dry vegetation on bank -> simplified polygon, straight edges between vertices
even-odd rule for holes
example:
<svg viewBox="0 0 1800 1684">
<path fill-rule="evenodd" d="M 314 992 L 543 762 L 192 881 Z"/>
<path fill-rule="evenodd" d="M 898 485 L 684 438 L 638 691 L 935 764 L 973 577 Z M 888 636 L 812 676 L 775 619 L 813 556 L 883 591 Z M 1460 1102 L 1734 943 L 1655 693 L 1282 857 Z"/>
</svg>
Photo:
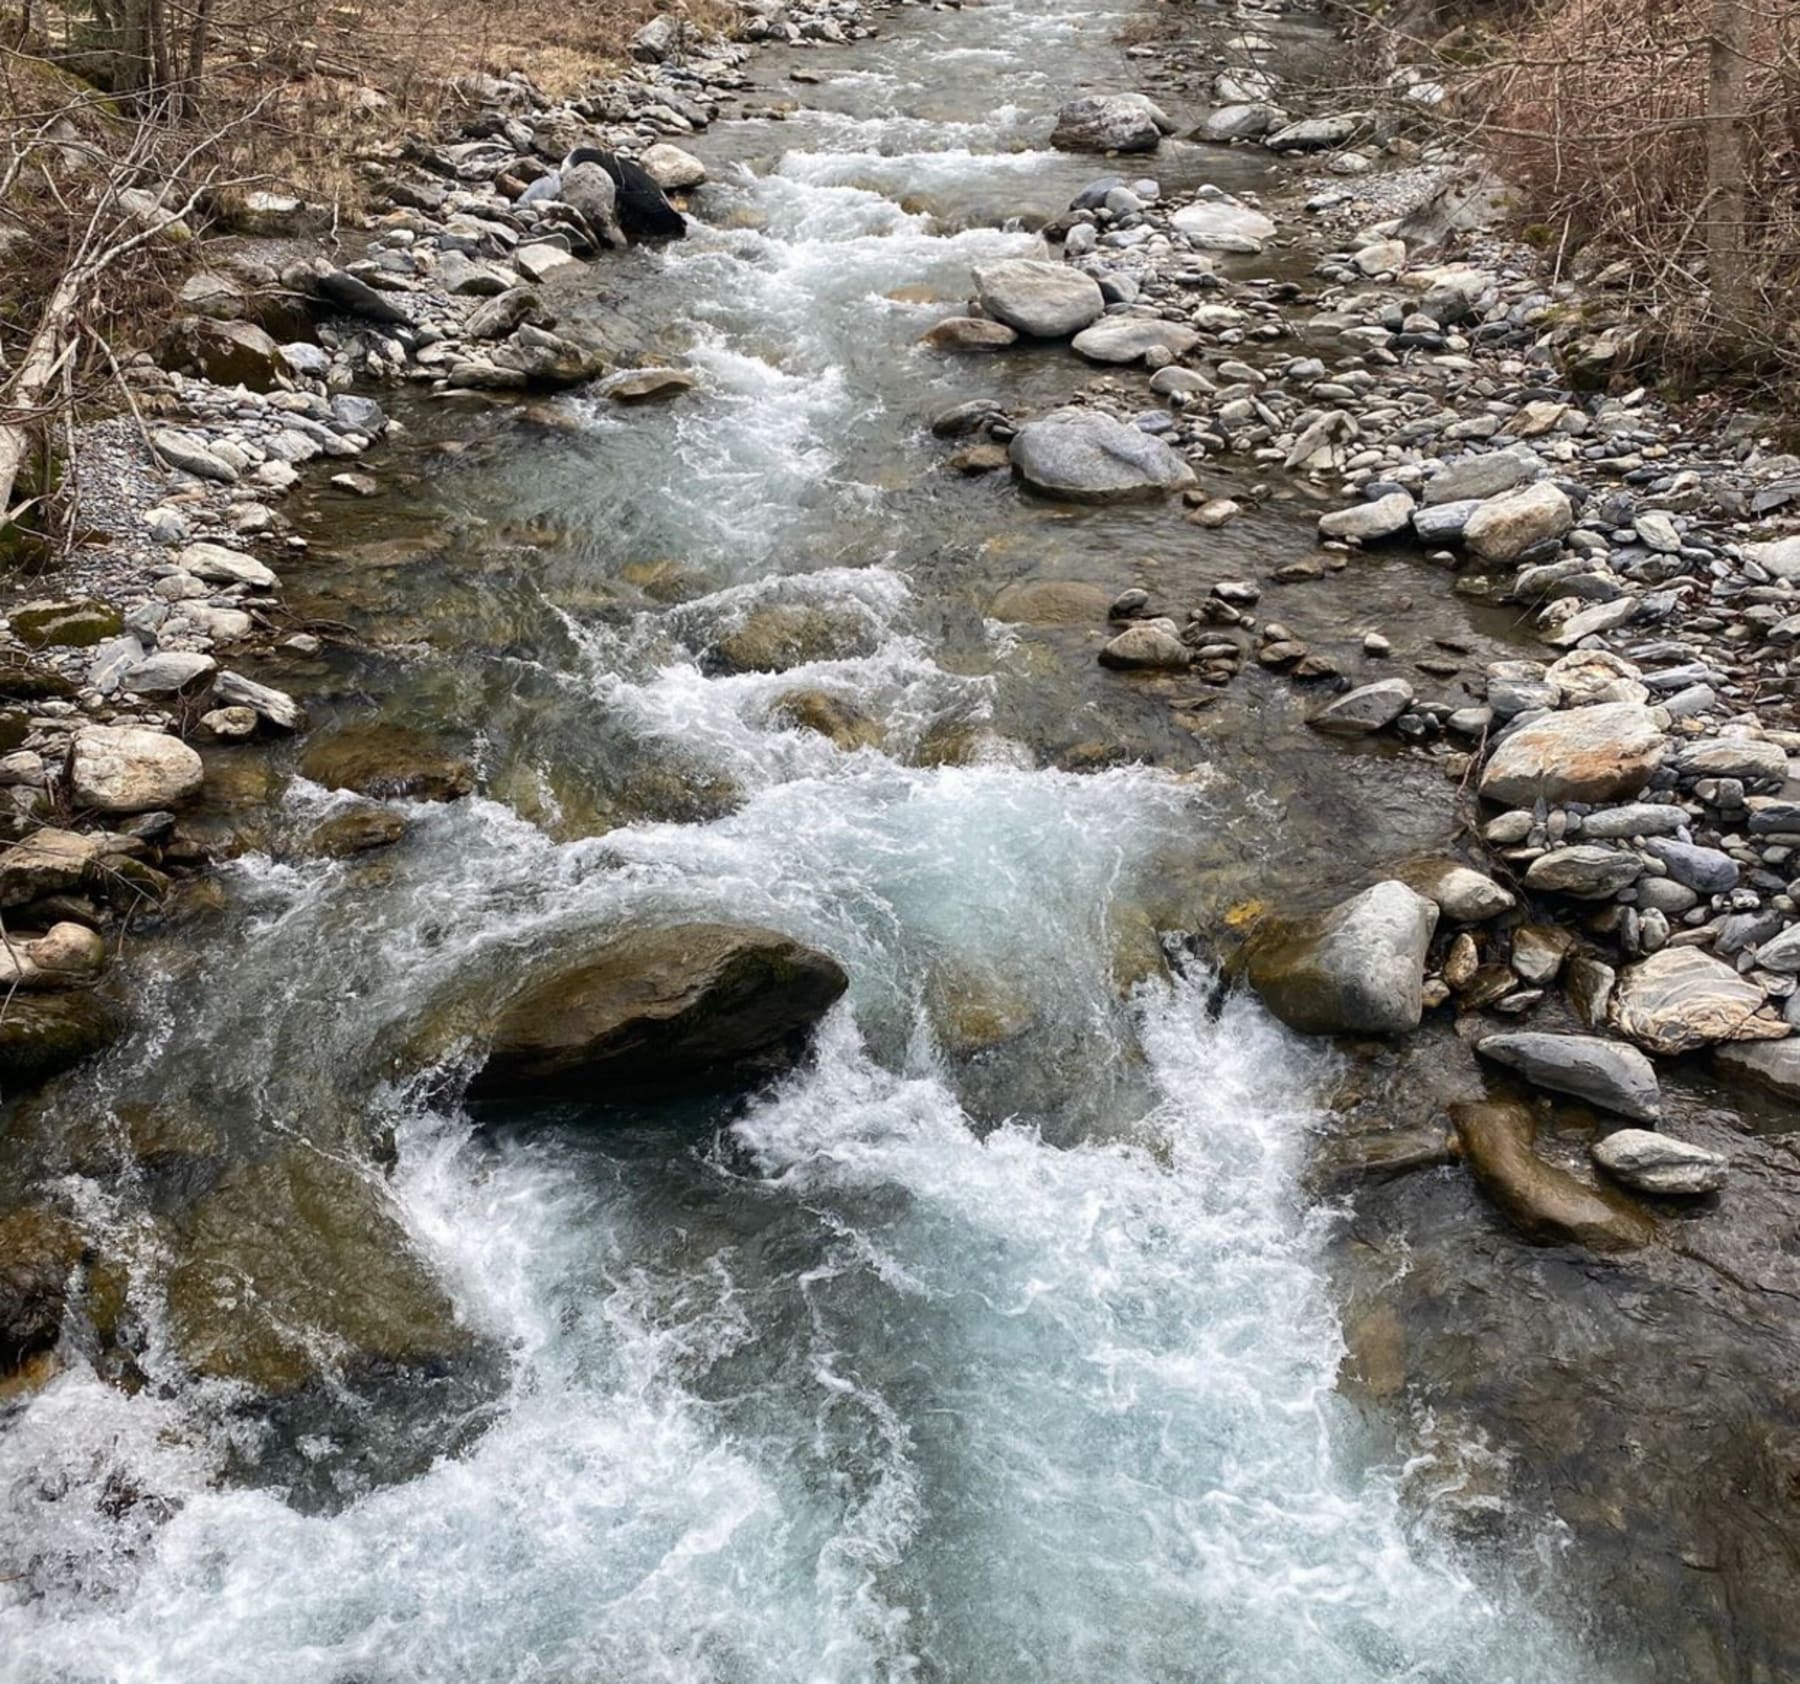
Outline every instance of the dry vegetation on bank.
<svg viewBox="0 0 1800 1684">
<path fill-rule="evenodd" d="M 1800 0 L 1552 0 L 1524 9 L 1414 7 L 1372 22 L 1394 56 L 1427 66 L 1448 88 L 1444 122 L 1479 149 L 1513 190 L 1520 224 L 1561 271 L 1606 277 L 1606 302 L 1631 321 L 1636 363 L 1700 385 L 1723 378 L 1745 381 L 1790 410 L 1800 403 Z"/>
</svg>

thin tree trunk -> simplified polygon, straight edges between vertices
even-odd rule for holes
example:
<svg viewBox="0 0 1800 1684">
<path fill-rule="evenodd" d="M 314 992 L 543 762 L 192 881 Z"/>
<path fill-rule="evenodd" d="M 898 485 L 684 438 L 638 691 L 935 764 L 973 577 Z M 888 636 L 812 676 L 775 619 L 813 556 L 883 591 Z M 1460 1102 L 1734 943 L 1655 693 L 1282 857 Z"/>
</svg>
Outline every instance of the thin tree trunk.
<svg viewBox="0 0 1800 1684">
<path fill-rule="evenodd" d="M 1749 242 L 1744 119 L 1753 16 L 1749 0 L 1713 0 L 1709 48 L 1706 166 L 1708 199 L 1707 248 L 1713 306 L 1723 331 L 1734 338 L 1744 332 L 1751 316 L 1753 278 Z"/>
</svg>

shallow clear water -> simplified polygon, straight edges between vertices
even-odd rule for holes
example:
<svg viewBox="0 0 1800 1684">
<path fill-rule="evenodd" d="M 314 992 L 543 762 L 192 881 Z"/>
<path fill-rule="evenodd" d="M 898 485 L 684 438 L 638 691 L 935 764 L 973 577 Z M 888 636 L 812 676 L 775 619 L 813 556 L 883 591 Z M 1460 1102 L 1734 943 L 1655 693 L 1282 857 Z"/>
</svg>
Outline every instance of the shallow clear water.
<svg viewBox="0 0 1800 1684">
<path fill-rule="evenodd" d="M 1397 1497 L 1401 1470 L 1369 1465 L 1363 1423 L 1334 1387 L 1341 1345 L 1322 1266 L 1329 1222 L 1299 1191 L 1323 1058 L 1195 970 L 1165 976 L 1144 938 L 1192 888 L 1190 925 L 1272 808 L 1205 752 L 1076 777 L 1004 743 L 962 765 L 921 764 L 932 731 L 997 723 L 1039 746 L 1137 705 L 1056 682 L 978 609 L 1007 571 L 1079 573 L 1079 552 L 1168 542 L 1155 511 L 1057 519 L 999 487 L 943 487 L 919 431 L 933 408 L 1002 378 L 1017 395 L 1066 389 L 1077 378 L 1058 352 L 978 375 L 913 348 L 935 308 L 889 295 L 917 285 L 954 300 L 973 261 L 1031 249 L 1007 218 L 1060 207 L 1094 165 L 1029 149 L 1071 86 L 1124 79 L 1113 13 L 1019 0 L 940 17 L 896 16 L 882 42 L 809 62 L 833 75 L 790 125 L 714 132 L 696 238 L 624 270 L 634 321 L 685 345 L 706 390 L 675 408 L 616 415 L 571 398 L 577 430 L 530 442 L 499 428 L 429 484 L 445 547 L 355 595 L 355 612 L 432 645 L 337 659 L 310 677 L 319 711 L 453 724 L 494 783 L 539 782 L 537 824 L 488 797 L 427 810 L 393 853 L 350 865 L 291 858 L 283 845 L 333 804 L 304 783 L 271 800 L 270 844 L 226 869 L 230 906 L 207 937 L 154 955 L 141 1034 L 65 1104 L 71 1115 L 143 1096 L 205 1114 L 245 1158 L 291 1143 L 365 1166 L 369 1139 L 392 1129 L 395 1165 L 383 1195 L 496 1362 L 480 1383 L 339 1380 L 281 1419 L 183 1376 L 161 1305 L 162 1245 L 132 1186 L 77 1188 L 131 1254 L 147 1384 L 129 1398 L 77 1362 L 0 1426 L 0 1677 L 10 1681 L 648 1681 L 1317 1684 L 1591 1678 L 1544 1604 L 1557 1544 L 1522 1519 L 1499 1558 L 1468 1561 Z M 744 1110 L 593 1120 L 568 1107 L 477 1131 L 455 1106 L 394 1074 L 393 1054 L 448 989 L 490 988 L 637 918 L 719 915 L 774 924 L 834 953 L 854 979 L 808 1067 Z M 824 604 L 857 619 L 865 653 L 781 675 L 705 676 L 704 641 L 768 599 Z M 636 766 L 729 786 L 717 816 L 583 827 L 566 803 Z M 884 748 L 848 753 L 780 722 L 777 697 L 802 684 L 853 699 L 886 724 Z M 1011 1036 L 978 1054 L 952 1045 L 937 1005 L 945 985 L 1003 1004 Z M 698 599 L 663 609 L 609 590 L 631 564 L 671 555 L 704 576 Z"/>
</svg>

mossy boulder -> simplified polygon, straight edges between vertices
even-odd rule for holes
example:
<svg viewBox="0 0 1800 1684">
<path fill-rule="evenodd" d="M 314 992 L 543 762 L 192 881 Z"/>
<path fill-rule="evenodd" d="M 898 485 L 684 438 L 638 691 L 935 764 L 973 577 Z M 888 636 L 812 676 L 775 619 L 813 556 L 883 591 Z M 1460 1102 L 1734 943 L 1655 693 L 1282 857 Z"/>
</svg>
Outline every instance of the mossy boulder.
<svg viewBox="0 0 1800 1684">
<path fill-rule="evenodd" d="M 426 733 L 405 727 L 371 723 L 344 727 L 309 744 L 300 762 L 303 775 L 329 789 L 343 789 L 374 798 L 422 801 L 451 801 L 472 793 L 475 778 L 469 764 Z"/>
<path fill-rule="evenodd" d="M 311 833 L 305 844 L 308 852 L 330 858 L 348 858 L 396 844 L 405 836 L 408 826 L 405 816 L 387 807 L 372 804 L 356 806 L 323 820 Z"/>
<path fill-rule="evenodd" d="M 814 662 L 847 659 L 870 652 L 874 643 L 862 618 L 809 605 L 771 604 L 752 609 L 740 622 L 716 636 L 706 653 L 705 666 L 713 673 L 777 672 Z"/>
<path fill-rule="evenodd" d="M 106 639 L 120 634 L 123 628 L 122 614 L 118 608 L 92 599 L 66 601 L 37 601 L 14 609 L 9 618 L 13 633 L 22 643 L 34 648 L 49 646 L 92 647 Z"/>
<path fill-rule="evenodd" d="M 793 1064 L 814 1025 L 847 988 L 847 976 L 834 960 L 776 931 L 737 923 L 693 923 L 628 932 L 531 983 L 498 1011 L 488 1035 L 488 1055 L 469 1086 L 472 1099 L 562 1094 L 608 1099 L 621 1095 L 703 1092 L 744 1086 Z"/>
<path fill-rule="evenodd" d="M 33 1087 L 99 1053 L 124 1033 L 128 1020 L 122 1007 L 98 994 L 72 991 L 59 993 L 14 994 L 0 1013 L 0 1092 L 10 1095 Z"/>
<path fill-rule="evenodd" d="M 191 1371 L 206 1378 L 241 1382 L 274 1395 L 290 1394 L 326 1375 L 375 1367 L 435 1370 L 469 1350 L 471 1339 L 430 1269 L 412 1248 L 376 1171 L 306 1147 L 296 1147 L 268 1161 L 235 1165 L 175 1223 L 167 1288 L 170 1323 L 176 1349 Z"/>
</svg>

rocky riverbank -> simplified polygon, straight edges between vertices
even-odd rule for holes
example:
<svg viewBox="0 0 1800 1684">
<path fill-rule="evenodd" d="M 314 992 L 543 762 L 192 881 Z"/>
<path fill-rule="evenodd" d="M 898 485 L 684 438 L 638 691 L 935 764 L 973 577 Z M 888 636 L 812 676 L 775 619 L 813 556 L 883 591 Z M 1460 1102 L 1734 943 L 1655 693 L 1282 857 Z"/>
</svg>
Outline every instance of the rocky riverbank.
<svg viewBox="0 0 1800 1684">
<path fill-rule="evenodd" d="M 967 301 L 930 305 L 929 354 L 979 379 L 984 359 L 1058 358 L 1093 377 L 1054 406 L 978 396 L 903 420 L 945 441 L 932 497 L 1029 496 L 1086 511 L 1136 506 L 1205 586 L 1020 578 L 984 601 L 991 622 L 1090 637 L 1107 719 L 1170 715 L 1186 748 L 1279 693 L 1375 811 L 1429 781 L 1462 826 L 1346 885 L 1384 828 L 1297 860 L 1196 932 L 1286 1022 L 1350 1055 L 1315 1153 L 1315 1185 L 1353 1203 L 1345 1392 L 1381 1400 L 1399 1464 L 1437 1471 L 1494 1432 L 1546 1464 L 1413 1495 L 1479 1539 L 1504 1490 L 1544 1501 L 1588 1544 L 1629 1611 L 1677 1586 L 1708 1633 L 1740 1619 L 1779 1666 L 1782 1577 L 1750 1520 L 1702 1521 L 1712 1479 L 1681 1460 L 1691 1430 L 1740 1484 L 1774 1487 L 1754 1448 L 1780 1429 L 1793 1167 L 1779 1137 L 1748 1133 L 1724 1082 L 1792 1096 L 1800 818 L 1789 790 L 1794 543 L 1771 523 L 1799 466 L 1745 427 L 1697 434 L 1648 394 L 1594 388 L 1609 361 L 1575 293 L 1545 288 L 1534 255 L 1483 229 L 1463 165 L 1385 114 L 1314 109 L 1281 81 L 1300 18 L 1266 7 L 1131 48 L 1153 96 L 1071 96 L 1040 138 L 1096 154 L 1095 179 L 1044 224 L 1038 252 L 975 261 Z M 17 987 L 0 1026 L 53 1020 L 53 1054 L 19 1030 L 11 1092 L 119 1033 L 104 970 L 153 903 L 205 912 L 208 863 L 253 846 L 229 808 L 243 758 L 307 729 L 316 661 L 370 634 L 294 601 L 288 582 L 316 563 L 295 499 L 339 499 L 345 526 L 404 480 L 392 463 L 420 406 L 568 432 L 548 394 L 578 389 L 607 425 L 708 398 L 700 359 L 665 350 L 636 313 L 592 299 L 623 241 L 653 233 L 708 173 L 688 142 L 730 112 L 782 117 L 738 44 L 697 42 L 667 19 L 642 41 L 640 69 L 564 105 L 517 78 L 476 87 L 463 129 L 375 161 L 384 208 L 327 256 L 305 202 L 259 201 L 260 234 L 206 251 L 177 345 L 124 365 L 137 408 L 85 436 L 93 543 L 7 619 L 21 730 L 5 762 L 18 839 L 0 863 Z M 301 1461 L 337 1376 L 392 1378 L 428 1424 L 393 1468 L 293 1475 L 325 1507 L 476 1431 L 499 1365 L 402 1230 L 384 1196 L 392 1143 L 344 1090 L 378 1079 L 307 1046 L 311 1085 L 259 1066 L 204 1097 L 221 1116 L 278 1092 L 253 1151 L 227 1150 L 217 1117 L 124 1115 L 92 1139 L 22 1104 L 7 1149 L 51 1194 L 1 1218 L 0 1364 L 45 1381 L 69 1327 L 124 1390 L 146 1385 L 143 1305 L 66 1194 L 71 1184 L 142 1193 L 169 1313 L 162 1359 L 256 1412 L 282 1399 Z M 423 975 L 451 932 L 493 919 L 462 979 L 372 1034 L 385 1082 L 440 1081 L 481 1109 L 568 1095 L 735 1093 L 789 1068 L 856 966 L 776 929 L 652 905 L 645 926 L 568 953 L 513 910 L 530 895 L 499 870 L 478 889 L 429 883 L 403 942 Z M 739 587 L 661 554 L 631 557 L 616 595 L 583 579 L 595 644 L 641 609 L 696 677 L 738 685 L 743 718 L 792 726 L 786 766 L 885 745 L 894 768 L 1031 766 L 1036 744 L 933 714 L 896 680 L 890 718 L 828 668 L 878 652 L 900 581 L 834 603 L 815 575 Z M 309 833 L 274 869 L 328 855 L 371 903 L 408 868 L 399 843 L 490 797 L 485 824 L 520 853 L 480 745 L 499 708 L 458 698 L 461 747 L 426 729 L 357 717 L 382 695 L 362 670 L 331 676 L 331 723 L 277 761 L 336 797 L 300 809 Z M 937 929 L 925 1019 L 959 1073 L 1027 1047 L 1056 1014 L 1005 977 L 981 975 Z M 1397 553 L 1541 656 L 1444 636 L 1415 657 L 1416 603 L 1331 600 Z M 655 820 L 738 814 L 738 720 L 709 717 L 693 772 L 666 769 Z M 654 880 L 667 864 L 556 808 L 558 897 L 607 872 Z M 750 20 L 745 36 L 828 46 L 873 26 L 845 5 Z M 1162 969 L 1152 921 L 1137 907 L 1102 1003 L 1077 995 L 1067 1018 L 1118 1009 L 1118 987 Z M 588 734 L 611 730 L 619 692 L 571 661 Z M 1137 757 L 1137 734 L 1042 755 L 1083 773 Z M 334 1018 L 368 1013 L 369 962 L 323 984 Z M 906 895 L 866 879 L 885 838 L 841 866 L 830 894 Z M 1638 1315 L 1661 1361 L 1692 1348 L 1679 1385 L 1631 1358 Z M 1220 161 L 1244 179 L 1261 165 L 1263 187 L 1167 189 Z M 494 663 L 550 664 L 505 621 Z M 1706 1376 L 1724 1374 L 1745 1408 L 1706 1418 Z M 276 968 L 291 934 L 271 914 L 252 962 Z M 434 562 L 432 546 L 385 539 L 397 567 Z M 1229 539 L 1279 529 L 1254 568 Z M 992 1117 L 1015 1115 L 1019 1090 L 995 1083 Z M 1627 1418 L 1632 1455 L 1596 1425 Z M 1155 925 L 1201 922 L 1190 900 Z"/>
</svg>

